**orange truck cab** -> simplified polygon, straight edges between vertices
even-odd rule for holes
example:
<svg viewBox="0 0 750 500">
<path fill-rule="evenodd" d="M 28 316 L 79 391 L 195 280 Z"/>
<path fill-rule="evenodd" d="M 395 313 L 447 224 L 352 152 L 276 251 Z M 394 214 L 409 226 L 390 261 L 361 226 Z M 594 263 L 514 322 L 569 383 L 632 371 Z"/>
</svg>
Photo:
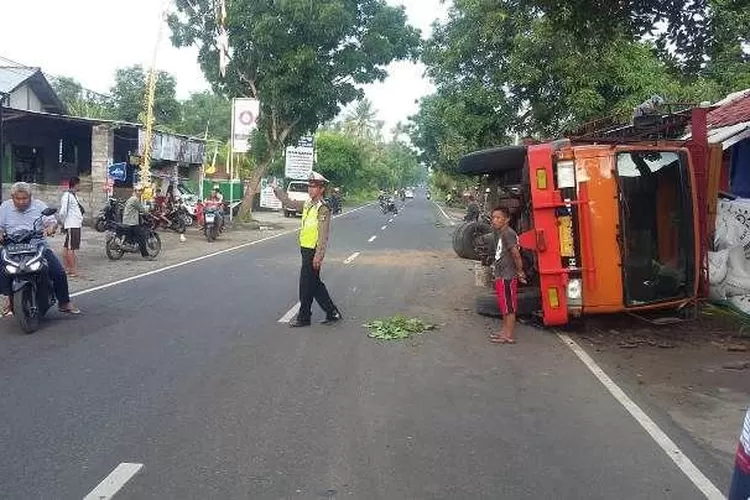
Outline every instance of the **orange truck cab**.
<svg viewBox="0 0 750 500">
<path fill-rule="evenodd" d="M 461 158 L 459 170 L 467 174 L 492 176 L 494 172 L 519 172 L 517 192 L 521 202 L 512 222 L 535 275 L 526 291 L 520 290 L 518 295 L 535 297 L 536 311 L 547 326 L 564 325 L 572 318 L 584 315 L 681 307 L 693 301 L 707 289 L 705 193 L 706 151 L 702 140 L 680 141 L 639 137 L 631 141 L 605 136 L 593 140 L 586 137 L 525 146 L 506 146 L 472 153 Z M 699 109 L 688 115 L 693 122 L 693 135 L 705 122 L 705 111 Z"/>
</svg>

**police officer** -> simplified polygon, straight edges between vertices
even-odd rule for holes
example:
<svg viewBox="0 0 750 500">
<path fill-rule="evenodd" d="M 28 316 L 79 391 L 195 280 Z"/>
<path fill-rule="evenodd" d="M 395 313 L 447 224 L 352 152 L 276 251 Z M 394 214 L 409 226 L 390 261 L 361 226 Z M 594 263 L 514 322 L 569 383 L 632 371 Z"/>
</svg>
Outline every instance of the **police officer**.
<svg viewBox="0 0 750 500">
<path fill-rule="evenodd" d="M 341 320 L 342 316 L 338 309 L 334 304 L 324 283 L 320 280 L 320 271 L 327 247 L 330 225 L 331 211 L 324 201 L 325 186 L 328 182 L 327 178 L 316 172 L 311 172 L 308 181 L 308 193 L 311 199 L 305 202 L 292 200 L 288 197 L 287 193 L 278 187 L 274 188 L 275 195 L 286 207 L 302 213 L 302 225 L 299 236 L 302 260 L 299 287 L 300 308 L 296 319 L 290 323 L 290 327 L 302 327 L 311 325 L 311 307 L 314 298 L 326 313 L 326 319 L 321 323 L 326 324 L 332 324 Z"/>
</svg>

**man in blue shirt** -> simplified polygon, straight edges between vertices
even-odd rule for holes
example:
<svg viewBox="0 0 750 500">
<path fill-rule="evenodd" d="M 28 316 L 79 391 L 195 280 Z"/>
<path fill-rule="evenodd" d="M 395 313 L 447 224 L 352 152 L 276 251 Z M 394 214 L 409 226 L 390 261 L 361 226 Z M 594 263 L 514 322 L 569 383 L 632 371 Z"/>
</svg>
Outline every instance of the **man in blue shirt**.
<svg viewBox="0 0 750 500">
<path fill-rule="evenodd" d="M 2 244 L 5 234 L 10 235 L 22 230 L 32 230 L 34 222 L 42 215 L 42 211 L 47 208 L 46 204 L 38 200 L 32 199 L 31 186 L 23 182 L 17 182 L 11 188 L 11 199 L 4 202 L 0 205 L 0 244 Z M 47 245 L 44 255 L 48 263 L 48 272 L 53 284 L 60 311 L 69 314 L 79 314 L 80 312 L 70 301 L 67 277 L 64 269 L 57 257 Z M 0 266 L 0 295 L 4 296 L 3 302 L 0 306 L 0 315 L 4 316 L 11 314 L 10 300 L 12 280 L 5 272 L 4 266 Z M 57 220 L 52 216 L 43 218 L 46 236 L 54 235 L 57 228 Z"/>
</svg>

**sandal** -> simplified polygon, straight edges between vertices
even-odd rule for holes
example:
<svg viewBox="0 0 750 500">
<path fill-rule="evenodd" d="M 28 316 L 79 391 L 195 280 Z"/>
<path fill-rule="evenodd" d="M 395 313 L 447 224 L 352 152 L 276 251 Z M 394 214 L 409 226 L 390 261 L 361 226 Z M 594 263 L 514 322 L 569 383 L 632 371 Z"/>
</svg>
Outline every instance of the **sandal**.
<svg viewBox="0 0 750 500">
<path fill-rule="evenodd" d="M 77 308 L 73 306 L 69 306 L 66 308 L 60 308 L 57 310 L 61 313 L 73 315 L 77 315 L 81 314 L 81 311 Z"/>
<path fill-rule="evenodd" d="M 515 340 L 510 338 L 497 336 L 498 337 L 494 337 L 490 338 L 490 342 L 497 344 L 516 344 Z"/>
<path fill-rule="evenodd" d="M 3 301 L 2 299 L 2 304 L 0 307 L 0 318 L 13 316 L 13 312 L 9 297 L 4 299 Z"/>
</svg>

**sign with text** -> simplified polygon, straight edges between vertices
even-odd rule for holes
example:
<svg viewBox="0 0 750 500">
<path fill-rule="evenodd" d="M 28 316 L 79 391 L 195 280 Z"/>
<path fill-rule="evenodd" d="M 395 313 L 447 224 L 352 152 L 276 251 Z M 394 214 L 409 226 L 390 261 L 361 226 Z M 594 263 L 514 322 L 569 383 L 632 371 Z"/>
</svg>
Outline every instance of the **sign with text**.
<svg viewBox="0 0 750 500">
<path fill-rule="evenodd" d="M 280 184 L 274 176 L 269 178 L 262 178 L 260 184 L 260 207 L 274 209 L 278 210 L 283 208 L 282 202 L 276 197 L 273 190 L 274 186 Z"/>
<path fill-rule="evenodd" d="M 125 181 L 127 176 L 127 164 L 124 162 L 120 162 L 109 165 L 108 170 L 108 176 L 115 180 L 121 181 Z"/>
<path fill-rule="evenodd" d="M 241 153 L 247 153 L 250 149 L 250 137 L 252 132 L 257 126 L 256 122 L 260 111 L 260 104 L 257 99 L 243 98 L 237 98 L 232 100 L 232 121 L 233 129 L 232 148 L 234 152 Z"/>
<path fill-rule="evenodd" d="M 301 148 L 313 148 L 314 146 L 314 137 L 312 136 L 301 136 L 298 141 L 297 146 Z"/>
<path fill-rule="evenodd" d="M 286 148 L 285 169 L 285 177 L 292 179 L 302 179 L 306 180 L 309 176 L 313 168 L 314 160 L 314 149 L 311 147 L 296 147 L 290 146 Z"/>
</svg>

